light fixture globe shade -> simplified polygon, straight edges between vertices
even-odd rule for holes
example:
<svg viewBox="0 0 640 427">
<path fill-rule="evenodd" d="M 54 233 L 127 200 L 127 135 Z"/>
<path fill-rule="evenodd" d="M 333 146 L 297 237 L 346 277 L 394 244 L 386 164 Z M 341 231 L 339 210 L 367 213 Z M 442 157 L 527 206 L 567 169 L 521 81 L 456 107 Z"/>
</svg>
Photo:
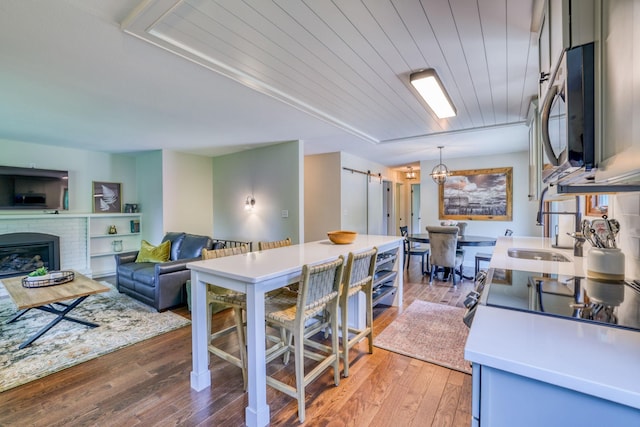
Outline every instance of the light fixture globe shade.
<svg viewBox="0 0 640 427">
<path fill-rule="evenodd" d="M 434 181 L 435 182 L 440 185 L 445 183 L 449 174 L 449 172 L 445 164 L 440 163 L 434 167 L 431 173 L 431 176 Z"/>
</svg>

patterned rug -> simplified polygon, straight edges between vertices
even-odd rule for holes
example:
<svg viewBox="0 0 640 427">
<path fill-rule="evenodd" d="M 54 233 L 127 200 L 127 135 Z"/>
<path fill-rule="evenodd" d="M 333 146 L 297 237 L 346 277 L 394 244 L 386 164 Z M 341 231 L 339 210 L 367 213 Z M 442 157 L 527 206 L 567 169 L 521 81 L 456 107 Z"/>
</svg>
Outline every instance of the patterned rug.
<svg viewBox="0 0 640 427">
<path fill-rule="evenodd" d="M 189 320 L 168 311 L 159 313 L 152 308 L 118 292 L 107 281 L 102 284 L 112 287 L 111 291 L 90 296 L 71 312 L 70 316 L 100 324 L 94 329 L 76 323 L 63 320 L 29 346 L 21 350 L 17 349 L 20 344 L 56 317 L 52 314 L 37 310 L 31 310 L 16 321 L 7 325 L 6 321 L 16 312 L 16 308 L 10 298 L 0 298 L 0 379 L 0 392 L 23 384 L 127 346 L 190 324 Z M 0 295 L 6 291 L 0 283 Z"/>
<path fill-rule="evenodd" d="M 387 350 L 439 365 L 466 373 L 471 373 L 470 363 L 464 360 L 464 348 L 468 334 L 468 329 L 462 321 L 465 309 L 456 307 L 416 300 L 405 309 L 403 313 L 374 338 L 374 345 Z"/>
</svg>

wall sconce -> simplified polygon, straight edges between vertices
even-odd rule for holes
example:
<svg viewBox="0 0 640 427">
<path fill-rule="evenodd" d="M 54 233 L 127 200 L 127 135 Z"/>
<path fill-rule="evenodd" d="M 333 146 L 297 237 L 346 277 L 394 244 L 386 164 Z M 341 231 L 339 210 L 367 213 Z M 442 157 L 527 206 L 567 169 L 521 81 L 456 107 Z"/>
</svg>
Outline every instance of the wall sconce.
<svg viewBox="0 0 640 427">
<path fill-rule="evenodd" d="M 250 195 L 251 196 L 247 196 L 245 203 L 245 210 L 249 211 L 252 210 L 255 205 L 256 202 L 254 197 Z"/>
<path fill-rule="evenodd" d="M 440 153 L 440 163 L 434 167 L 430 175 L 434 181 L 439 185 L 446 183 L 447 178 L 450 174 L 449 169 L 448 171 L 447 166 L 442 163 L 442 150 L 443 146 L 438 146 Z"/>
<path fill-rule="evenodd" d="M 410 74 L 410 82 L 426 102 L 435 114 L 441 119 L 456 116 L 456 111 L 452 102 L 444 88 L 434 69 L 428 69 Z"/>
<path fill-rule="evenodd" d="M 408 170 L 405 174 L 405 178 L 408 180 L 412 180 L 416 179 L 417 175 L 415 171 L 414 172 L 413 167 L 409 166 L 408 169 Z"/>
</svg>

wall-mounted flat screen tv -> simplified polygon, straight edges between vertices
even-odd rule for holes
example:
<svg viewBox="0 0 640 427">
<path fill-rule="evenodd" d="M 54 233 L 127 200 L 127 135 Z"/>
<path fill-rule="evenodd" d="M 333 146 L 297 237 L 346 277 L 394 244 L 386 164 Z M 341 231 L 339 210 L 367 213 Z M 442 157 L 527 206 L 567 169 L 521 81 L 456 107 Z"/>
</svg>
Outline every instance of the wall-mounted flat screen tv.
<svg viewBox="0 0 640 427">
<path fill-rule="evenodd" d="M 6 166 L 0 166 L 0 209 L 7 210 L 32 209 L 47 210 L 68 210 L 69 206 L 68 183 L 68 172 L 66 171 Z"/>
</svg>

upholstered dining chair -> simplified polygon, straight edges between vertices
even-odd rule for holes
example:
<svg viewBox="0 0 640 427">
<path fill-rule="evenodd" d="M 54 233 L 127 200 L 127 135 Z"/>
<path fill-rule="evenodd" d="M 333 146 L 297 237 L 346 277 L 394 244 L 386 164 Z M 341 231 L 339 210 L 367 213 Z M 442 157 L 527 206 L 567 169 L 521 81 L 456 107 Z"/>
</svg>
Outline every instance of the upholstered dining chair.
<svg viewBox="0 0 640 427">
<path fill-rule="evenodd" d="M 459 221 L 454 225 L 459 228 L 458 235 L 459 236 L 464 236 L 465 234 L 468 223 L 466 222 Z M 458 248 L 457 250 L 458 254 L 464 256 L 465 252 L 463 248 Z M 441 221 L 440 225 L 443 226 L 448 226 L 447 221 Z"/>
<path fill-rule="evenodd" d="M 327 369 L 333 367 L 335 385 L 339 385 L 340 377 L 339 363 L 340 357 L 338 330 L 338 308 L 344 268 L 344 257 L 340 256 L 335 260 L 317 265 L 304 265 L 298 292 L 294 300 L 275 297 L 267 302 L 265 312 L 266 320 L 270 325 L 284 329 L 293 336 L 293 340 L 287 340 L 281 348 L 268 354 L 267 363 L 288 352 L 293 352 L 295 367 L 295 387 L 267 375 L 266 381 L 268 385 L 296 399 L 298 403 L 298 416 L 301 423 L 305 421 L 305 387 Z M 326 328 L 331 327 L 331 346 L 327 346 L 317 341 L 313 341 L 309 337 Z M 305 357 L 319 362 L 305 375 Z"/>
<path fill-rule="evenodd" d="M 207 314 L 208 348 L 209 352 L 230 363 L 241 368 L 242 372 L 244 389 L 246 390 L 247 384 L 247 362 L 246 339 L 244 328 L 244 313 L 246 310 L 246 298 L 244 294 L 232 292 L 208 283 L 207 288 Z M 216 332 L 212 332 L 212 315 L 214 311 L 219 311 L 230 307 L 233 311 L 234 324 Z M 224 248 L 215 250 L 202 249 L 202 260 L 211 259 L 241 254 L 248 252 L 248 245 L 244 245 L 237 247 Z M 215 344 L 219 339 L 235 332 L 238 339 L 238 355 L 232 354 Z"/>
<path fill-rule="evenodd" d="M 430 278 L 430 284 L 432 284 L 434 275 L 438 268 L 450 268 L 454 286 L 457 286 L 456 275 L 458 273 L 462 279 L 463 275 L 463 255 L 457 251 L 458 227 L 454 226 L 427 226 L 426 228 L 429 234 L 431 271 Z"/>
<path fill-rule="evenodd" d="M 463 236 L 465 234 L 468 223 L 466 222 L 456 222 L 455 225 L 459 230 L 458 234 L 459 236 Z M 442 226 L 449 226 L 450 223 L 447 221 L 441 221 L 440 224 Z"/>
<path fill-rule="evenodd" d="M 344 275 L 343 287 L 340 298 L 341 330 L 343 365 L 344 378 L 349 376 L 349 350 L 357 343 L 367 336 L 369 347 L 369 353 L 373 353 L 373 280 L 376 268 L 377 248 L 374 247 L 370 250 L 356 254 L 349 253 Z M 350 297 L 361 291 L 365 294 L 365 327 L 361 330 L 349 326 L 348 305 Z"/>
<path fill-rule="evenodd" d="M 423 274 L 429 270 L 429 245 L 412 246 L 412 242 L 408 241 L 408 226 L 401 226 L 400 229 L 401 234 L 404 239 L 404 253 L 406 264 L 407 271 L 409 268 L 411 256 L 420 256 L 422 269 Z M 425 263 L 427 264 L 427 268 L 425 270 Z"/>
<path fill-rule="evenodd" d="M 259 241 L 258 244 L 258 248 L 260 251 L 265 250 L 288 246 L 290 246 L 292 243 L 291 239 L 288 236 L 286 239 L 275 241 Z"/>
</svg>

